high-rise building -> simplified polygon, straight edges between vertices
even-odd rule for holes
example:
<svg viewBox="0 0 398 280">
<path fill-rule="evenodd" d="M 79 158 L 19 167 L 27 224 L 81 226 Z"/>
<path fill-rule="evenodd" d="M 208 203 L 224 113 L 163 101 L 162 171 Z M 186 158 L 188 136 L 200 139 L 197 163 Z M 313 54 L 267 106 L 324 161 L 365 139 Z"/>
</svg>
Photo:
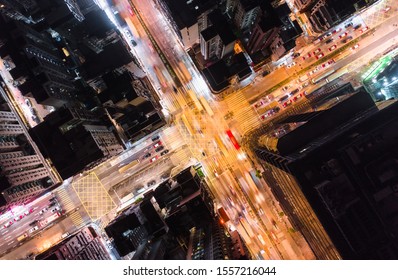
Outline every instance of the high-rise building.
<svg viewBox="0 0 398 280">
<path fill-rule="evenodd" d="M 101 237 L 96 231 L 93 227 L 89 226 L 80 230 L 76 233 L 47 250 L 41 253 L 34 258 L 37 260 L 107 260 L 112 259 L 110 255 L 107 251 L 105 247 L 104 242 Z"/>
<path fill-rule="evenodd" d="M 234 50 L 234 46 L 236 41 L 236 37 L 233 33 L 226 20 L 218 9 L 216 9 L 208 15 L 209 19 L 209 27 L 200 32 L 200 39 L 201 53 L 205 60 L 212 58 L 222 58 L 227 55 L 232 53 Z"/>
<path fill-rule="evenodd" d="M 84 109 L 80 109 L 69 107 L 63 107 L 51 113 L 45 117 L 43 122 L 30 130 L 29 133 L 37 144 L 43 155 L 50 160 L 59 173 L 62 178 L 66 179 L 85 170 L 93 167 L 106 159 L 118 154 L 123 151 L 123 149 L 114 131 L 110 130 L 111 125 L 107 123 L 103 113 L 99 112 L 95 114 Z"/>
<path fill-rule="evenodd" d="M 38 32 L 31 27 L 23 23 L 11 21 L 7 22 L 4 18 L 0 17 L 0 24 L 5 27 L 6 32 L 2 31 L 0 40 L 4 43 L 0 47 L 0 56 L 15 65 L 9 72 L 22 94 L 34 97 L 37 102 L 44 105 L 49 105 L 59 107 L 71 100 L 75 97 L 76 88 L 73 83 L 73 76 L 65 64 L 61 55 L 48 33 Z"/>
<path fill-rule="evenodd" d="M 4 89 L 0 86 L 0 166 L 1 170 L 0 179 L 0 189 L 1 193 L 0 200 L 0 212 L 6 209 L 10 206 L 29 202 L 43 193 L 50 187 L 56 183 L 55 178 L 50 172 L 44 160 L 36 151 L 32 145 L 36 145 L 31 140 L 25 129 L 22 121 L 5 100 L 8 100 Z"/>
<path fill-rule="evenodd" d="M 398 153 L 394 139 L 398 136 L 396 128 L 398 124 L 397 102 L 389 101 L 375 104 L 367 92 L 361 89 L 353 93 L 340 95 L 341 91 L 331 92 L 328 98 L 322 101 L 316 96 L 310 97 L 310 101 L 316 110 L 279 119 L 276 125 L 259 135 L 254 150 L 261 160 L 265 171 L 263 174 L 273 192 L 296 229 L 302 233 L 318 259 L 398 259 L 397 226 L 398 216 L 395 210 L 398 172 L 396 161 Z"/>
<path fill-rule="evenodd" d="M 181 0 L 157 0 L 158 3 L 166 17 L 169 19 L 176 33 L 179 37 L 186 49 L 188 49 L 200 43 L 200 33 L 208 27 L 208 14 L 217 7 L 218 1 L 204 0 L 193 0 L 189 1 Z"/>
</svg>

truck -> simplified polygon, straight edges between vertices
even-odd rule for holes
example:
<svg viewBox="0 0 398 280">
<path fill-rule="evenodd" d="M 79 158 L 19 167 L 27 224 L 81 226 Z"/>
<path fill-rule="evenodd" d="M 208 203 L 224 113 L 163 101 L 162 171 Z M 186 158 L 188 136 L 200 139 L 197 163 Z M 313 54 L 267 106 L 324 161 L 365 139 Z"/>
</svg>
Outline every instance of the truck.
<svg viewBox="0 0 398 280">
<path fill-rule="evenodd" d="M 27 238 L 28 236 L 27 232 L 26 234 L 25 232 L 24 234 L 18 237 L 17 240 L 19 242 L 20 242 Z"/>
</svg>

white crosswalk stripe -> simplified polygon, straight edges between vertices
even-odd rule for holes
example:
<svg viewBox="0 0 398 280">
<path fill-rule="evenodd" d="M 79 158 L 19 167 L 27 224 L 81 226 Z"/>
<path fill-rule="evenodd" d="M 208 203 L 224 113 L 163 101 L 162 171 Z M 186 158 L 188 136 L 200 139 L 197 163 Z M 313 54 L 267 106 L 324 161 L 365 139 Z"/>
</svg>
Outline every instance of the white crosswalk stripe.
<svg viewBox="0 0 398 280">
<path fill-rule="evenodd" d="M 68 212 L 74 209 L 75 207 L 75 205 L 71 199 L 69 195 L 65 190 L 66 189 L 62 188 L 58 190 L 55 193 L 59 200 L 63 210 L 65 210 L 65 212 Z"/>
<path fill-rule="evenodd" d="M 72 221 L 75 225 L 76 227 L 80 227 L 84 222 L 84 221 L 81 215 L 78 211 L 77 211 L 73 213 L 69 216 Z"/>
</svg>

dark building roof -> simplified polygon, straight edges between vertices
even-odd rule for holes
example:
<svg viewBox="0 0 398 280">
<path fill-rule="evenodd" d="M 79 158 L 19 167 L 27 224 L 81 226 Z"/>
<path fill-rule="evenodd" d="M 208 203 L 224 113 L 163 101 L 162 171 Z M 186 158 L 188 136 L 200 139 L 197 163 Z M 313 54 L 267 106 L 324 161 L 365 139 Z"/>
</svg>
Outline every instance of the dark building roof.
<svg viewBox="0 0 398 280">
<path fill-rule="evenodd" d="M 105 46 L 104 50 L 98 54 L 90 58 L 83 66 L 86 71 L 86 78 L 91 79 L 102 74 L 104 74 L 129 63 L 132 62 L 133 58 L 121 40 L 119 40 L 112 44 Z"/>
<path fill-rule="evenodd" d="M 165 0 L 165 2 L 172 14 L 174 20 L 179 28 L 180 29 L 194 25 L 197 21 L 198 16 L 204 12 L 208 10 L 215 5 L 214 1 L 210 0 L 192 0 L 188 1 L 184 0 Z"/>
<path fill-rule="evenodd" d="M 222 90 L 229 86 L 229 82 L 228 79 L 230 78 L 230 74 L 227 66 L 224 60 L 220 60 L 215 63 L 207 68 L 203 69 L 203 74 L 205 75 L 206 79 L 213 90 L 213 91 L 217 92 Z"/>
<path fill-rule="evenodd" d="M 218 33 L 216 29 L 213 24 L 213 26 L 211 26 L 202 31 L 201 34 L 206 42 L 207 41 L 208 41 L 217 36 Z"/>
</svg>

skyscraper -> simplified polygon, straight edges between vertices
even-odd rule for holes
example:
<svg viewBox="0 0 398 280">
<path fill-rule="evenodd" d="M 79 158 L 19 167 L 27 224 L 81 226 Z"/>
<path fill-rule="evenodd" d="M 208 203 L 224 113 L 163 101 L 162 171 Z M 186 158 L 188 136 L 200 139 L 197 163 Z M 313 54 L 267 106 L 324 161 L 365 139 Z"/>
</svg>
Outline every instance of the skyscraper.
<svg viewBox="0 0 398 280">
<path fill-rule="evenodd" d="M 262 160 L 265 171 L 263 175 L 295 227 L 301 231 L 318 259 L 337 259 L 341 257 L 345 259 L 396 259 L 398 255 L 397 231 L 396 222 L 398 218 L 395 211 L 396 195 L 396 185 L 398 174 L 396 166 L 397 151 L 394 139 L 398 136 L 396 129 L 398 121 L 397 103 L 393 101 L 384 102 L 376 105 L 365 90 L 359 90 L 353 93 L 341 95 L 331 93 L 329 99 L 314 104 L 318 110 L 288 117 L 279 120 L 278 124 L 260 137 L 255 149 L 257 156 Z"/>
</svg>

